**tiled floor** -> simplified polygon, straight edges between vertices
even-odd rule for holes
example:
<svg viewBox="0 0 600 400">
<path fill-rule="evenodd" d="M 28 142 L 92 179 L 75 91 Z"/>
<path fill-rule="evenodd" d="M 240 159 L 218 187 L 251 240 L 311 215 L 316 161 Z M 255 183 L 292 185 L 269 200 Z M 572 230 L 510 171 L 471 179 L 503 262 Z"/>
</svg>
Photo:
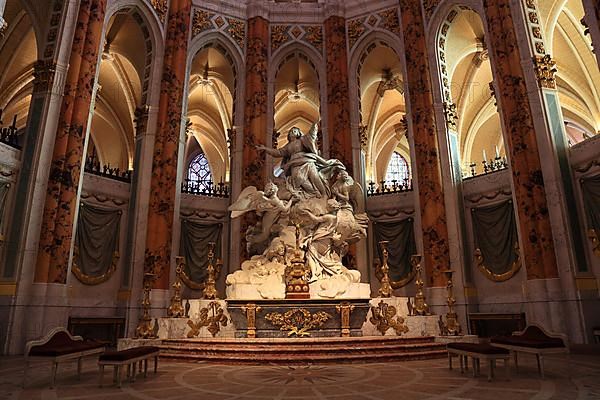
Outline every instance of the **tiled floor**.
<svg viewBox="0 0 600 400">
<path fill-rule="evenodd" d="M 500 367 L 495 381 L 488 382 L 485 376 L 472 378 L 470 372 L 463 375 L 456 369 L 449 372 L 446 359 L 391 363 L 295 366 L 272 366 L 222 365 L 206 363 L 187 363 L 161 362 L 157 376 L 150 374 L 147 379 L 140 378 L 134 383 L 125 382 L 120 390 L 110 384 L 111 368 L 105 376 L 105 386 L 99 389 L 97 368 L 92 360 L 85 362 L 81 382 L 76 379 L 74 365 L 60 366 L 56 389 L 49 389 L 49 365 L 33 366 L 26 390 L 21 388 L 22 364 L 21 358 L 9 357 L 0 358 L 0 399 L 105 399 L 116 400 L 129 399 L 158 400 L 193 399 L 219 400 L 304 399 L 331 400 L 375 400 L 384 399 L 403 400 L 422 399 L 455 400 L 478 399 L 487 400 L 600 399 L 600 357 L 596 355 L 572 355 L 570 364 L 562 357 L 547 357 L 546 364 L 547 379 L 543 381 L 538 378 L 534 358 L 526 355 L 520 358 L 519 374 L 513 372 L 511 381 L 504 380 L 504 369 Z M 482 374 L 487 369 L 482 361 Z"/>
</svg>

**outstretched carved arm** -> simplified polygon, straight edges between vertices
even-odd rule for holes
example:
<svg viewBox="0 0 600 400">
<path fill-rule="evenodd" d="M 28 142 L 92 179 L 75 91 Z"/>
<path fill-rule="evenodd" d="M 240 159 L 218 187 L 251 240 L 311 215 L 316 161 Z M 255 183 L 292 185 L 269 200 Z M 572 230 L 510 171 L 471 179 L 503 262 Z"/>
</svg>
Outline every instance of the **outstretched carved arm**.
<svg viewBox="0 0 600 400">
<path fill-rule="evenodd" d="M 273 149 L 262 145 L 258 145 L 257 144 L 256 149 L 260 151 L 260 150 L 264 151 L 268 154 L 274 157 L 278 157 L 279 158 L 283 157 L 283 153 L 282 155 L 280 149 Z"/>
</svg>

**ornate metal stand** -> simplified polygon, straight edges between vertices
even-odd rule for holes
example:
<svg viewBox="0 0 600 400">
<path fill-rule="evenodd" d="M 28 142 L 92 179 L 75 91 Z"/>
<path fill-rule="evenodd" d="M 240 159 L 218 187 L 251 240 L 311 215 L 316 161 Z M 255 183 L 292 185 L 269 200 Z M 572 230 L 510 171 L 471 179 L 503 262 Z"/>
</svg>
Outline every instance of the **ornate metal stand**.
<svg viewBox="0 0 600 400">
<path fill-rule="evenodd" d="M 456 301 L 453 295 L 453 285 L 452 280 L 453 270 L 447 270 L 443 272 L 447 278 L 447 297 L 448 311 L 446 315 L 446 322 L 440 321 L 440 327 L 442 335 L 459 335 L 461 332 L 461 327 L 456 313 L 454 310 L 454 305 Z"/>
<path fill-rule="evenodd" d="M 289 266 L 286 267 L 285 272 L 286 295 L 286 299 L 309 299 L 310 297 L 308 281 L 310 277 L 310 269 L 307 269 L 305 261 L 305 254 L 300 248 L 300 240 L 299 236 L 300 232 L 299 225 L 296 225 L 296 248 L 294 251 L 294 255 Z"/>
<path fill-rule="evenodd" d="M 421 263 L 421 255 L 412 255 L 411 258 L 411 264 L 416 272 L 416 277 L 415 281 L 416 291 L 414 302 L 412 309 L 414 315 L 430 315 L 429 308 L 426 302 L 425 296 L 423 288 L 424 286 L 424 282 L 421 275 L 422 270 Z"/>
<path fill-rule="evenodd" d="M 154 331 L 152 324 L 152 319 L 150 316 L 150 306 L 151 308 L 150 294 L 153 282 L 157 275 L 149 273 L 144 273 L 144 293 L 142 303 L 142 315 L 136 328 L 134 337 L 138 338 L 147 339 L 156 337 Z"/>
<path fill-rule="evenodd" d="M 214 264 L 214 256 L 215 242 L 209 242 L 208 247 L 208 263 L 207 270 L 208 274 L 203 291 L 203 299 L 217 299 L 216 278 L 216 270 Z"/>
<path fill-rule="evenodd" d="M 391 297 L 393 293 L 393 289 L 390 283 L 388 261 L 389 253 L 387 249 L 388 241 L 380 241 L 379 244 L 381 251 L 382 255 L 381 266 L 377 269 L 379 269 L 377 276 L 381 276 L 380 281 L 380 287 L 378 293 L 380 297 Z"/>
<path fill-rule="evenodd" d="M 177 257 L 176 260 L 177 267 L 176 268 L 176 277 L 175 281 L 172 285 L 174 292 L 171 301 L 170 305 L 167 310 L 167 317 L 180 318 L 185 316 L 185 308 L 184 310 L 181 294 L 181 281 L 180 277 L 182 270 L 182 266 L 183 264 L 180 259 L 183 259 L 183 257 Z"/>
</svg>

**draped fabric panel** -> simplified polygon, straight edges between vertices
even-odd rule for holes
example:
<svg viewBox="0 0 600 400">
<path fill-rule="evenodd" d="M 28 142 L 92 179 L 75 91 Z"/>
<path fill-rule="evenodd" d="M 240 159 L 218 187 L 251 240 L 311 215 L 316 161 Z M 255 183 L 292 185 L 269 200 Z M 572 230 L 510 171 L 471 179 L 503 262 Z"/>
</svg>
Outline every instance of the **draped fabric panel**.
<svg viewBox="0 0 600 400">
<path fill-rule="evenodd" d="M 0 180 L 0 235 L 2 234 L 2 230 L 5 217 L 5 209 L 7 202 L 8 194 L 10 187 L 10 183 L 6 182 L 1 182 Z"/>
<path fill-rule="evenodd" d="M 411 272 L 410 257 L 416 253 L 416 247 L 414 235 L 414 226 L 412 217 L 400 221 L 384 222 L 373 222 L 374 238 L 375 242 L 374 244 L 379 258 L 382 259 L 382 255 L 379 243 L 381 241 L 388 241 L 388 251 L 389 255 L 388 259 L 389 273 L 390 280 L 397 281 L 407 278 Z"/>
<path fill-rule="evenodd" d="M 583 199 L 587 217 L 587 229 L 594 229 L 597 235 L 600 236 L 600 174 L 595 176 L 589 177 L 582 179 L 581 184 Z"/>
<path fill-rule="evenodd" d="M 181 219 L 181 226 L 180 254 L 185 257 L 185 274 L 195 283 L 201 284 L 205 281 L 207 276 L 208 256 L 208 247 L 209 242 L 215 242 L 215 259 L 220 258 L 221 252 L 221 244 L 222 224 L 218 223 L 212 223 L 212 224 L 195 221 L 191 219 Z"/>
<path fill-rule="evenodd" d="M 110 270 L 113 265 L 113 258 L 118 250 L 118 246 L 120 234 L 120 223 L 122 211 L 118 209 L 109 209 L 101 208 L 85 203 L 81 203 L 78 219 L 75 243 L 76 249 L 76 263 L 79 270 L 88 277 L 99 277 L 104 275 Z"/>
<path fill-rule="evenodd" d="M 499 204 L 475 208 L 472 209 L 472 213 L 473 229 L 476 248 L 480 249 L 485 265 L 493 274 L 500 275 L 504 274 L 511 270 L 513 264 L 517 258 L 515 247 L 518 243 L 518 237 L 515 217 L 512 200 L 508 200 Z"/>
</svg>

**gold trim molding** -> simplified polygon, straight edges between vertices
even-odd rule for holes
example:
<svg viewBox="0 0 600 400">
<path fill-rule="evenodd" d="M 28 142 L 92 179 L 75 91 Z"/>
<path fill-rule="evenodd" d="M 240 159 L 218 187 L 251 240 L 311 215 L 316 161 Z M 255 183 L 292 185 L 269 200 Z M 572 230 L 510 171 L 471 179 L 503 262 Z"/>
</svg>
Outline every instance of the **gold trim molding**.
<svg viewBox="0 0 600 400">
<path fill-rule="evenodd" d="M 93 276 L 85 274 L 80 268 L 78 264 L 79 258 L 79 251 L 76 245 L 73 253 L 72 272 L 76 277 L 79 281 L 87 285 L 97 285 L 105 282 L 110 279 L 116 270 L 118 260 L 120 256 L 118 251 L 114 251 L 111 264 L 105 273 L 101 275 L 97 276 Z"/>
<path fill-rule="evenodd" d="M 502 282 L 507 280 L 513 277 L 521 268 L 520 251 L 518 243 L 515 243 L 514 249 L 516 256 L 508 271 L 501 274 L 497 274 L 493 272 L 485 265 L 485 261 L 481 251 L 478 247 L 474 253 L 475 261 L 476 265 L 481 272 L 489 279 L 495 282 Z"/>
<path fill-rule="evenodd" d="M 0 296 L 14 296 L 16 293 L 17 286 L 16 282 L 0 282 Z"/>
</svg>

